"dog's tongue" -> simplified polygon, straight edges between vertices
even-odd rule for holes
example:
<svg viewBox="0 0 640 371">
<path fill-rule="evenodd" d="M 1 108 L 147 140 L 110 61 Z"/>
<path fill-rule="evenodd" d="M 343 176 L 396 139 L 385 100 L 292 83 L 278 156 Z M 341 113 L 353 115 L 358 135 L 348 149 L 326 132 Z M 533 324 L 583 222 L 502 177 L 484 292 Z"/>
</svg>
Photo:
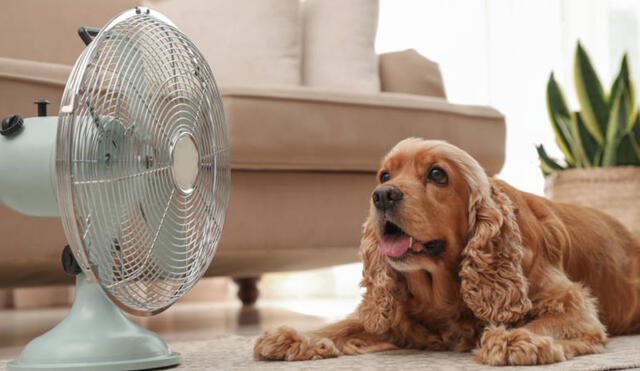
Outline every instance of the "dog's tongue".
<svg viewBox="0 0 640 371">
<path fill-rule="evenodd" d="M 383 236 L 380 244 L 380 248 L 383 254 L 393 257 L 400 257 L 409 249 L 410 245 L 410 236 L 404 235 L 399 237 L 397 236 Z"/>
</svg>

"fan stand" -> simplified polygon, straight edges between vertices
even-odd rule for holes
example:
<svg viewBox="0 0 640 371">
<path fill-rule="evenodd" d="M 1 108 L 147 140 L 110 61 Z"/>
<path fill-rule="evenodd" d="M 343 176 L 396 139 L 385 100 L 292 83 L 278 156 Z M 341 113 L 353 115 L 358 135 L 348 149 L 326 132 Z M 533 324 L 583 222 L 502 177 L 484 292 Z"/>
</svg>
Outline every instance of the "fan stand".
<svg viewBox="0 0 640 371">
<path fill-rule="evenodd" d="M 181 362 L 180 354 L 170 352 L 166 343 L 156 334 L 140 327 L 129 320 L 120 309 L 107 298 L 97 283 L 90 283 L 84 273 L 78 273 L 76 277 L 76 292 L 73 305 L 68 315 L 55 327 L 41 336 L 32 340 L 23 350 L 19 358 L 8 364 L 8 370 L 53 370 L 57 369 L 74 370 L 139 370 L 175 366 Z"/>
</svg>

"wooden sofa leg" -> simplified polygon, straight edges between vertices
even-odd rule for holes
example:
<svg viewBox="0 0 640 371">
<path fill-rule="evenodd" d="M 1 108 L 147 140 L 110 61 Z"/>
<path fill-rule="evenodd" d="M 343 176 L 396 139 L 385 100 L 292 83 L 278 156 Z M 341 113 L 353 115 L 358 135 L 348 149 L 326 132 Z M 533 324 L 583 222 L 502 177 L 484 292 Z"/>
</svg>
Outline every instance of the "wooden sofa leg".
<svg viewBox="0 0 640 371">
<path fill-rule="evenodd" d="M 237 296 L 242 302 L 244 306 L 250 306 L 254 304 L 257 300 L 259 296 L 259 292 L 257 284 L 260 279 L 259 275 L 258 277 L 252 277 L 234 278 L 234 282 L 238 285 L 238 291 Z"/>
</svg>

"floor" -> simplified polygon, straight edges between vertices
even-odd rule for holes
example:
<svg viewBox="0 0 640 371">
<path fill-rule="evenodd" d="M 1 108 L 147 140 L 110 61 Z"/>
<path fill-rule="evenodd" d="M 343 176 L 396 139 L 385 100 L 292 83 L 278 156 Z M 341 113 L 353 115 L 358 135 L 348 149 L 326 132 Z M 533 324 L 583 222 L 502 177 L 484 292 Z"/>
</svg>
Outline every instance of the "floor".
<svg viewBox="0 0 640 371">
<path fill-rule="evenodd" d="M 260 300 L 256 307 L 242 308 L 237 300 L 213 302 L 188 302 L 178 303 L 160 315 L 145 318 L 135 317 L 134 321 L 160 334 L 169 342 L 212 339 L 221 334 L 235 334 L 253 336 L 258 334 L 265 329 L 286 325 L 302 330 L 310 330 L 342 318 L 352 312 L 358 304 L 358 298 L 346 299 L 324 299 Z M 10 310 L 0 311 L 0 359 L 15 359 L 19 354 L 22 347 L 32 338 L 48 330 L 62 319 L 68 313 L 68 308 L 58 308 L 23 310 Z M 402 362 L 416 366 L 415 369 L 443 369 L 454 364 L 461 369 L 472 369 L 480 366 L 472 362 L 471 358 L 460 353 L 449 354 L 439 352 L 430 355 L 429 362 L 425 363 L 424 354 L 405 355 Z M 398 361 L 396 356 L 388 360 L 394 367 L 379 367 L 382 359 L 360 359 L 354 369 L 395 369 Z M 595 362 L 582 357 L 577 357 L 571 367 L 556 365 L 555 369 L 565 370 L 570 369 L 581 370 Z M 618 353 L 624 354 L 637 352 L 637 346 L 626 341 L 627 349 L 618 345 Z M 211 357 L 220 359 L 221 352 L 227 355 L 227 350 L 221 350 L 209 357 L 203 357 L 204 361 L 211 361 Z M 243 354 L 250 351 L 243 348 Z M 453 362 L 449 357 L 457 357 Z M 213 353 L 208 349 L 206 354 Z M 616 357 L 626 358 L 618 354 Z"/>
<path fill-rule="evenodd" d="M 144 318 L 132 317 L 135 322 L 160 334 L 167 341 L 205 340 L 215 335 L 223 333 L 246 335 L 257 335 L 265 329 L 286 325 L 302 330 L 310 330 L 344 317 L 353 311 L 358 303 L 358 299 L 337 299 L 259 300 L 255 307 L 242 308 L 238 301 L 177 303 L 166 311 L 156 316 Z M 68 311 L 67 307 L 26 310 L 8 310 L 0 311 L 0 359 L 12 359 L 18 356 L 22 347 L 31 339 L 45 332 L 61 320 Z"/>
</svg>

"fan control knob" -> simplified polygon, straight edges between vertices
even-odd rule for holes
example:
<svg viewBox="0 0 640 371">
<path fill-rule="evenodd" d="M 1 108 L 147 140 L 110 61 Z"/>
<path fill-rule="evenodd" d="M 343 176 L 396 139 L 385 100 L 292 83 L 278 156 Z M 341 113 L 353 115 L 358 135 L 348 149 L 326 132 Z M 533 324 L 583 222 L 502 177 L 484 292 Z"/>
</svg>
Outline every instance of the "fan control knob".
<svg viewBox="0 0 640 371">
<path fill-rule="evenodd" d="M 51 103 L 48 100 L 44 99 L 39 99 L 41 100 L 37 100 L 34 102 L 37 106 L 38 117 L 42 117 L 47 116 L 47 105 Z"/>
<path fill-rule="evenodd" d="M 16 114 L 11 114 L 13 115 L 6 116 L 2 121 L 0 129 L 0 135 L 7 136 L 11 136 L 19 132 L 23 128 L 23 124 L 24 120 L 21 116 Z"/>
</svg>

